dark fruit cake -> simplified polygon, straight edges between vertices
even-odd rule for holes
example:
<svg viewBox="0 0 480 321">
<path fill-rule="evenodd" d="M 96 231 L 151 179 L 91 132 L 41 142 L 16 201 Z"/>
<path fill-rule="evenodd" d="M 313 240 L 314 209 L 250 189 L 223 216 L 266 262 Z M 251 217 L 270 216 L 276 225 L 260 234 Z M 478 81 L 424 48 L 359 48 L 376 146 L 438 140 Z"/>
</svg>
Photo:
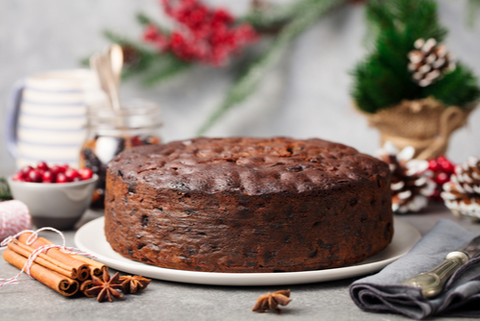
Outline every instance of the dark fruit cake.
<svg viewBox="0 0 480 321">
<path fill-rule="evenodd" d="M 271 272 L 315 270 L 346 266 L 359 262 L 379 252 L 390 243 L 393 233 L 393 216 L 391 208 L 390 173 L 387 164 L 347 146 L 318 139 L 298 140 L 281 137 L 271 138 L 200 138 L 159 145 L 143 146 L 124 151 L 108 163 L 107 172 L 105 214 L 105 234 L 113 249 L 127 258 L 171 269 L 220 272 Z"/>
</svg>

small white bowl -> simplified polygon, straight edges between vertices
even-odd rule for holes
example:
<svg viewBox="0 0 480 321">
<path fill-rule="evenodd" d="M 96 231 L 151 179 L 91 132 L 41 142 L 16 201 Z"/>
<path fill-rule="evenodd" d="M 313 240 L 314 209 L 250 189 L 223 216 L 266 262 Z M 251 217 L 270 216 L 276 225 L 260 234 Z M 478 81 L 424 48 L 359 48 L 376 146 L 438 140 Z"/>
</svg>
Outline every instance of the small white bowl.
<svg viewBox="0 0 480 321">
<path fill-rule="evenodd" d="M 33 223 L 37 228 L 44 227 L 52 227 L 58 229 L 71 229 L 89 207 L 99 176 L 95 175 L 90 179 L 82 181 L 65 183 L 50 183 L 50 184 L 13 181 L 11 176 L 8 181 L 13 198 L 18 200 L 26 204 L 31 214 Z"/>
</svg>

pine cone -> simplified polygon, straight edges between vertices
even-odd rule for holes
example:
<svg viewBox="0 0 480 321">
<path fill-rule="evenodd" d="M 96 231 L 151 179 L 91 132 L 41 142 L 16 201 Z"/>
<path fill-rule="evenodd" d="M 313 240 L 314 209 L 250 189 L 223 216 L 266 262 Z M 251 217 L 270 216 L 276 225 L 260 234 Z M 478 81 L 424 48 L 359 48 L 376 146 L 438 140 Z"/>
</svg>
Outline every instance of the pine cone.
<svg viewBox="0 0 480 321">
<path fill-rule="evenodd" d="M 455 69 L 455 63 L 451 59 L 451 54 L 447 52 L 446 46 L 443 44 L 437 44 L 435 39 L 431 38 L 426 41 L 422 38 L 421 38 L 414 42 L 414 47 L 418 50 L 413 50 L 409 52 L 408 57 L 410 61 L 408 68 L 413 74 L 413 78 L 421 87 L 425 87 L 437 80 L 447 71 Z"/>
<path fill-rule="evenodd" d="M 476 157 L 470 157 L 465 164 L 455 166 L 455 173 L 451 176 L 450 181 L 443 185 L 444 191 L 441 195 L 445 202 L 445 205 L 457 216 L 465 215 L 480 218 L 480 160 Z"/>
<path fill-rule="evenodd" d="M 427 197 L 431 196 L 435 189 L 436 185 L 432 179 L 427 175 L 428 161 L 412 160 L 415 151 L 413 147 L 409 146 L 405 148 L 398 154 L 395 146 L 390 142 L 386 142 L 383 148 L 379 152 L 379 158 L 388 164 L 392 174 L 391 179 L 392 201 L 392 210 L 398 213 L 417 212 L 424 208 L 428 205 Z"/>
</svg>

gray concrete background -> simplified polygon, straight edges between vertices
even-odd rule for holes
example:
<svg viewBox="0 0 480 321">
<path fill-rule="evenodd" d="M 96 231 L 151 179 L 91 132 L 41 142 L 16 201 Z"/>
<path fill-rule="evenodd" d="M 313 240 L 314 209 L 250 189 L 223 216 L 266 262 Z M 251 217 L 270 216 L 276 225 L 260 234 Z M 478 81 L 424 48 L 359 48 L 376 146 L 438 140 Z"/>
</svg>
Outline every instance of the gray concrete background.
<svg viewBox="0 0 480 321">
<path fill-rule="evenodd" d="M 363 152 L 373 154 L 379 146 L 378 134 L 375 129 L 368 127 L 365 119 L 352 108 L 349 93 L 350 79 L 348 72 L 365 53 L 362 42 L 365 34 L 365 23 L 362 6 L 355 5 L 335 11 L 299 37 L 284 56 L 280 64 L 270 72 L 256 95 L 246 103 L 232 111 L 208 132 L 207 136 L 227 136 L 240 135 L 261 136 L 284 135 L 300 138 L 318 137 L 351 145 Z M 155 0 L 94 0 L 74 1 L 50 0 L 1 0 L 0 5 L 0 124 L 4 125 L 5 109 L 10 90 L 15 80 L 37 72 L 78 67 L 80 58 L 105 48 L 107 43 L 101 34 L 101 30 L 108 29 L 133 37 L 137 37 L 142 33 L 134 18 L 135 13 L 140 10 L 161 19 L 160 8 Z M 166 141 L 192 137 L 210 112 L 218 105 L 231 79 L 227 70 L 199 67 L 169 83 L 145 89 L 135 81 L 130 81 L 122 85 L 123 96 L 127 98 L 140 97 L 157 101 L 162 107 L 164 126 L 161 133 Z M 468 28 L 465 22 L 466 13 L 465 0 L 439 0 L 441 21 L 451 30 L 447 44 L 452 53 L 480 75 L 480 21 L 472 28 Z M 452 138 L 448 156 L 456 162 L 464 161 L 470 155 L 480 155 L 480 127 L 475 125 L 480 122 L 480 110 L 475 110 L 470 118 L 468 126 L 455 132 Z M 213 4 L 226 6 L 238 15 L 246 11 L 249 1 L 209 0 Z M 13 170 L 13 160 L 5 150 L 3 129 L 0 133 L 0 167 Z M 272 0 L 272 2 L 287 2 L 288 0 Z"/>
</svg>

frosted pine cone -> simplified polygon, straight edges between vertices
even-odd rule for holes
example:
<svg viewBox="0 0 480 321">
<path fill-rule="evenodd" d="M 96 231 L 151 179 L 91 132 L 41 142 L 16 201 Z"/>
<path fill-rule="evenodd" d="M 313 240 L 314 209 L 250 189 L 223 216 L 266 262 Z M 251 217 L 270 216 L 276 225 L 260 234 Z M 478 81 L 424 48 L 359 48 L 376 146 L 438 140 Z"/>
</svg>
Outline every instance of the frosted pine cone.
<svg viewBox="0 0 480 321">
<path fill-rule="evenodd" d="M 480 218 L 480 160 L 476 157 L 471 157 L 463 164 L 455 166 L 455 172 L 451 177 L 450 181 L 443 185 L 444 191 L 441 195 L 445 202 L 445 204 L 456 216 L 465 215 Z"/>
<path fill-rule="evenodd" d="M 399 154 L 393 143 L 386 142 L 384 146 L 379 152 L 379 158 L 388 164 L 392 175 L 391 179 L 392 201 L 392 211 L 400 213 L 417 212 L 424 208 L 428 205 L 428 201 L 427 197 L 431 196 L 434 192 L 436 185 L 434 181 L 427 175 L 428 161 L 412 160 L 415 151 L 413 147 L 406 147 Z"/>
<path fill-rule="evenodd" d="M 425 87 L 437 80 L 445 73 L 450 70 L 455 70 L 455 64 L 451 59 L 451 54 L 447 52 L 447 50 L 444 44 L 437 44 L 435 39 L 431 38 L 426 41 L 422 38 L 421 38 L 414 42 L 414 47 L 418 50 L 413 50 L 409 52 L 408 57 L 410 61 L 408 68 L 413 74 L 413 78 L 421 87 Z"/>
</svg>

